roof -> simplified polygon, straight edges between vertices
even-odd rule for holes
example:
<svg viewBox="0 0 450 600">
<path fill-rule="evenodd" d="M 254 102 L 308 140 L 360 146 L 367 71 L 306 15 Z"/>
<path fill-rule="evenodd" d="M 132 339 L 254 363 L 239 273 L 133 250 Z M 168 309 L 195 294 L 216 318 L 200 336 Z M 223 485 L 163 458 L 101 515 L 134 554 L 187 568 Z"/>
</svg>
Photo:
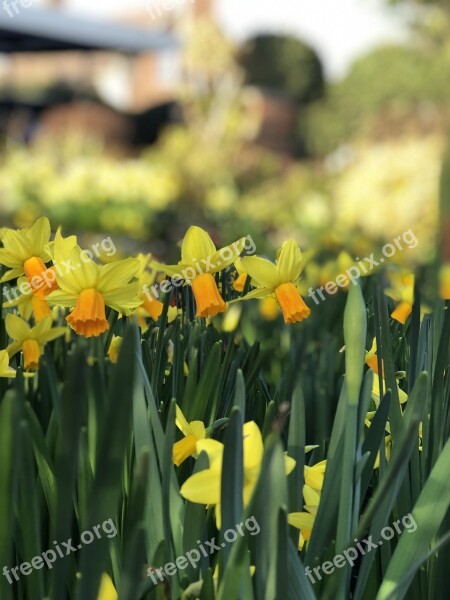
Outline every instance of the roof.
<svg viewBox="0 0 450 600">
<path fill-rule="evenodd" d="M 178 43 L 175 37 L 165 32 L 157 32 L 142 28 L 122 25 L 111 22 L 83 18 L 62 10 L 58 10 L 26 8 L 22 6 L 20 0 L 8 0 L 0 5 L 0 53 L 76 50 L 115 50 L 133 54 L 137 53 L 163 50 L 177 47 Z M 14 4 L 19 12 L 15 11 Z"/>
</svg>

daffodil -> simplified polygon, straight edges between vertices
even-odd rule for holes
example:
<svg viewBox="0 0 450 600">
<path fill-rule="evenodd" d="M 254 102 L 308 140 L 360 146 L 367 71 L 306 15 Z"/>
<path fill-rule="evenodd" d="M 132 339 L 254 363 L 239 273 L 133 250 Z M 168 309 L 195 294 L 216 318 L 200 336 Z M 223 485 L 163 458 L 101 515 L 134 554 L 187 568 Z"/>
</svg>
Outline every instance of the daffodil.
<svg viewBox="0 0 450 600">
<path fill-rule="evenodd" d="M 3 247 L 0 251 L 0 264 L 9 268 L 0 280 L 1 283 L 18 277 L 24 274 L 30 279 L 36 276 L 41 276 L 47 269 L 45 263 L 49 262 L 51 258 L 46 247 L 50 239 L 51 231 L 50 224 L 47 218 L 43 217 L 35 222 L 31 228 L 21 230 L 3 229 L 2 236 Z"/>
<path fill-rule="evenodd" d="M 204 423 L 198 420 L 192 421 L 188 423 L 181 409 L 176 405 L 176 424 L 184 436 L 181 440 L 175 443 L 173 447 L 173 461 L 176 466 L 178 466 L 184 462 L 189 456 L 193 456 L 196 458 L 198 456 L 197 445 L 198 441 L 206 439 L 206 431 Z"/>
<path fill-rule="evenodd" d="M 229 307 L 224 316 L 222 322 L 222 330 L 229 333 L 234 332 L 237 328 L 239 324 L 241 316 L 242 310 L 242 305 L 238 304 L 234 304 Z"/>
<path fill-rule="evenodd" d="M 182 496 L 191 502 L 215 506 L 216 523 L 219 528 L 221 519 L 221 482 L 223 451 L 224 445 L 214 439 L 197 440 L 196 448 L 197 454 L 205 451 L 209 459 L 209 468 L 194 474 L 188 478 L 181 488 L 180 492 Z M 245 507 L 249 503 L 259 476 L 264 450 L 261 432 L 253 420 L 244 424 L 243 431 L 243 463 L 244 473 L 243 502 Z M 288 475 L 295 466 L 295 460 L 285 455 L 285 471 Z"/>
<path fill-rule="evenodd" d="M 450 300 L 450 263 L 445 263 L 447 264 L 442 265 L 439 272 L 439 293 L 440 297 L 444 300 Z"/>
<path fill-rule="evenodd" d="M 302 255 L 300 249 L 295 241 L 291 240 L 284 243 L 275 264 L 263 258 L 256 256 L 245 257 L 236 261 L 236 266 L 239 272 L 247 272 L 255 289 L 244 296 L 243 300 L 254 298 L 275 297 L 280 306 L 286 323 L 293 323 L 306 319 L 310 314 L 310 310 L 301 296 L 296 286 L 302 269 Z"/>
<path fill-rule="evenodd" d="M 243 272 L 238 275 L 238 276 L 234 281 L 232 285 L 234 290 L 239 292 L 243 292 L 248 276 L 247 273 Z"/>
<path fill-rule="evenodd" d="M 124 315 L 129 315 L 142 302 L 138 297 L 138 281 L 130 283 L 139 270 L 139 262 L 135 259 L 127 259 L 100 266 L 91 260 L 87 260 L 79 246 L 74 246 L 66 258 L 74 268 L 62 275 L 57 274 L 57 282 L 60 289 L 51 293 L 48 297 L 49 302 L 58 306 L 73 308 L 66 319 L 75 332 L 86 337 L 97 336 L 109 329 L 109 324 L 106 318 L 106 305 Z M 55 257 L 59 259 L 60 253 L 55 243 Z"/>
<path fill-rule="evenodd" d="M 275 298 L 269 296 L 260 300 L 258 309 L 259 313 L 264 320 L 268 321 L 272 321 L 276 319 L 279 315 L 279 306 Z"/>
<path fill-rule="evenodd" d="M 366 352 L 365 358 L 365 362 L 377 375 L 379 371 L 378 366 L 377 345 L 376 338 L 374 338 L 372 344 L 371 348 Z M 384 370 L 383 365 L 382 366 L 382 370 Z"/>
<path fill-rule="evenodd" d="M 403 324 L 404 324 L 411 313 L 414 300 L 414 274 L 406 274 L 399 276 L 392 276 L 391 281 L 393 287 L 386 289 L 385 293 L 397 303 L 395 308 L 391 315 L 392 318 Z"/>
<path fill-rule="evenodd" d="M 303 548 L 305 542 L 310 540 L 320 500 L 320 494 L 307 484 L 303 485 L 303 495 L 305 502 L 304 507 L 305 511 L 299 512 L 289 513 L 287 519 L 288 523 L 294 527 L 300 530 L 299 541 L 299 549 Z"/>
<path fill-rule="evenodd" d="M 327 461 L 324 460 L 312 466 L 305 465 L 304 470 L 304 476 L 305 484 L 307 485 L 317 492 L 320 493 L 322 489 L 325 473 Z"/>
<path fill-rule="evenodd" d="M 114 335 L 111 341 L 108 352 L 108 357 L 110 358 L 111 362 L 115 364 L 117 363 L 120 350 L 123 340 L 124 339 L 120 336 L 116 336 Z"/>
<path fill-rule="evenodd" d="M 105 573 L 102 575 L 100 587 L 98 595 L 97 600 L 118 600 L 118 595 L 116 590 L 110 577 Z"/>
<path fill-rule="evenodd" d="M 378 375 L 373 377 L 372 392 L 372 398 L 378 408 L 380 402 L 380 392 L 379 379 Z M 400 404 L 404 404 L 408 399 L 408 395 L 397 385 L 397 390 Z M 385 393 L 387 388 L 385 380 L 383 378 L 383 388 Z"/>
<path fill-rule="evenodd" d="M 162 313 L 164 305 L 159 299 L 155 298 L 150 289 L 151 286 L 155 283 L 157 274 L 156 270 L 150 271 L 149 266 L 151 262 L 151 254 L 140 254 L 136 257 L 139 262 L 139 269 L 137 275 L 139 286 L 139 298 L 141 299 L 142 303 L 139 308 L 143 310 L 145 314 L 149 315 L 156 322 Z"/>
<path fill-rule="evenodd" d="M 25 369 L 37 370 L 40 357 L 43 353 L 44 344 L 63 335 L 67 332 L 65 327 L 58 327 L 52 328 L 52 319 L 49 315 L 43 319 L 35 326 L 31 327 L 22 319 L 16 315 L 8 314 L 5 320 L 6 331 L 11 339 L 14 340 L 7 348 L 8 354 L 11 357 L 21 350 L 23 351 Z"/>
<path fill-rule="evenodd" d="M 26 294 L 21 294 L 15 299 L 5 303 L 4 308 L 12 308 L 17 307 L 19 313 L 25 320 L 29 320 L 33 315 L 36 322 L 38 322 L 46 316 L 51 315 L 51 309 L 45 296 L 35 293 L 30 293 Z M 26 283 L 27 279 L 20 277 L 17 283 L 19 289 L 22 284 Z"/>
<path fill-rule="evenodd" d="M 220 293 L 213 275 L 218 272 L 233 264 L 243 249 L 245 239 L 243 238 L 230 245 L 218 250 L 207 232 L 196 226 L 191 226 L 186 233 L 182 243 L 181 254 L 181 259 L 177 265 L 163 265 L 155 262 L 155 268 L 162 271 L 171 276 L 177 276 L 178 280 L 183 280 L 191 285 L 197 307 L 197 317 L 212 317 L 226 310 L 226 305 Z"/>
<path fill-rule="evenodd" d="M 13 378 L 16 376 L 16 372 L 13 368 L 9 366 L 9 355 L 7 350 L 0 350 L 0 378 Z"/>
</svg>

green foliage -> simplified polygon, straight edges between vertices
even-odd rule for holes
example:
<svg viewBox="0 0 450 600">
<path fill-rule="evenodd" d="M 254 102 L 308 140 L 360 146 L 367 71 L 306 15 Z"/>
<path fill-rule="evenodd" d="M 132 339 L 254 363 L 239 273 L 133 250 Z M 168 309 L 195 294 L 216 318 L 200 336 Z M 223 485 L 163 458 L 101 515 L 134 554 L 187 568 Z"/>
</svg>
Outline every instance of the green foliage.
<svg viewBox="0 0 450 600">
<path fill-rule="evenodd" d="M 450 428 L 448 402 L 450 355 L 448 340 L 450 321 L 448 308 L 438 301 L 421 322 L 419 299 L 405 327 L 390 319 L 381 274 L 364 280 L 363 288 L 350 288 L 344 317 L 345 294 L 313 307 L 311 318 L 288 329 L 277 321 L 270 323 L 271 342 L 250 346 L 241 332 L 252 330 L 259 336 L 263 326 L 253 324 L 246 312 L 236 334 L 220 332 L 220 320 L 211 325 L 184 317 L 167 325 L 167 304 L 159 320 L 142 336 L 134 324 L 112 320 L 115 333 L 125 335 L 117 365 L 103 356 L 107 333 L 99 340 L 61 340 L 50 343 L 36 376 L 25 381 L 19 365 L 16 381 L 0 390 L 0 457 L 2 464 L 0 494 L 0 567 L 17 565 L 71 537 L 78 550 L 10 585 L 4 575 L 0 579 L 0 596 L 6 600 L 61 598 L 69 589 L 70 597 L 95 600 L 102 573 L 109 573 L 121 597 L 133 600 L 260 598 L 349 598 L 415 598 L 444 597 L 447 583 L 442 577 L 449 559 L 448 530 L 450 491 L 447 478 Z M 218 532 L 210 509 L 183 500 L 179 488 L 190 475 L 207 467 L 205 455 L 176 468 L 172 462 L 172 445 L 179 438 L 175 426 L 175 402 L 188 415 L 212 425 L 213 436 L 225 444 L 222 474 L 222 529 Z M 156 586 L 146 574 L 148 566 L 159 567 L 197 546 L 197 540 L 222 539 L 224 530 L 253 514 L 261 529 L 256 537 L 247 535 L 207 557 L 196 567 L 183 570 Z M 286 513 L 300 510 L 303 463 L 311 465 L 327 458 L 325 479 L 312 536 L 303 552 L 297 552 L 298 531 L 287 526 Z M 258 482 L 248 506 L 242 506 L 242 424 L 253 419 L 264 432 L 265 450 Z M 348 563 L 312 584 L 303 568 L 314 568 L 370 534 L 377 547 L 352 566 Z M 371 396 L 372 374 L 364 365 L 364 349 L 370 346 L 374 331 L 384 368 L 386 395 L 377 407 Z M 78 547 L 82 533 L 111 518 L 118 533 Z M 382 529 L 411 512 L 418 527 L 415 532 L 404 531 L 390 540 L 381 536 Z M 397 372 L 407 371 L 400 384 L 409 396 L 403 413 L 397 400 Z M 298 460 L 297 468 L 286 478 L 283 466 L 283 450 Z M 385 430 L 389 420 L 393 449 L 388 462 L 384 456 Z M 365 422 L 367 409 L 376 413 L 369 429 Z M 305 444 L 319 444 L 312 454 L 304 453 Z M 286 419 L 286 402 L 292 403 L 292 415 Z M 373 468 L 381 448 L 380 467 Z M 345 360 L 338 350 L 346 343 Z"/>
<path fill-rule="evenodd" d="M 396 130 L 400 133 L 413 122 L 419 127 L 436 128 L 443 123 L 436 119 L 436 113 L 440 112 L 448 116 L 447 106 L 450 99 L 450 82 L 441 74 L 448 71 L 450 63 L 445 53 L 435 53 L 421 47 L 386 46 L 375 50 L 364 57 L 357 60 L 346 77 L 342 81 L 329 85 L 325 99 L 314 104 L 307 109 L 307 114 L 299 114 L 299 125 L 300 131 L 304 130 L 309 150 L 315 154 L 323 154 L 332 151 L 340 144 L 356 136 L 391 136 Z"/>
</svg>

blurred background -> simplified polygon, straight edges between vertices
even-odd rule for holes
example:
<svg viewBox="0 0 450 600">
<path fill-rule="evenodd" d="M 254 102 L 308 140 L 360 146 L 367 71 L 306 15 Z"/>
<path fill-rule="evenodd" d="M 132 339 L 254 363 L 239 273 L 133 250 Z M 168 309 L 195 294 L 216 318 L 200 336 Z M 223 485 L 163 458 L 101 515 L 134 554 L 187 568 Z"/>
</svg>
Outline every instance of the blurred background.
<svg viewBox="0 0 450 600">
<path fill-rule="evenodd" d="M 368 256 L 379 245 L 412 228 L 419 242 L 416 250 L 404 252 L 397 258 L 413 264 L 434 259 L 440 214 L 447 211 L 438 191 L 450 117 L 450 9 L 445 1 L 309 0 L 122 0 L 59 0 L 0 0 L 0 226 L 26 227 L 42 214 L 68 232 L 92 236 L 111 235 L 126 251 L 145 250 L 167 260 L 178 260 L 177 242 L 193 222 L 208 229 L 217 244 L 251 234 L 260 254 L 270 252 L 287 237 L 295 238 L 310 254 L 320 254 L 323 268 L 343 250 L 353 256 Z"/>
</svg>

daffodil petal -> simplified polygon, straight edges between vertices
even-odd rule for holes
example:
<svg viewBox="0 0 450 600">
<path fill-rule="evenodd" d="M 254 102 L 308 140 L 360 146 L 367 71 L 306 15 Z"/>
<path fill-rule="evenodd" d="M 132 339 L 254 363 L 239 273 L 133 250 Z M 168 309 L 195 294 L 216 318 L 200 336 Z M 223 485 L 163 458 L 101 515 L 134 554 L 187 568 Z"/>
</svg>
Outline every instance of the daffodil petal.
<svg viewBox="0 0 450 600">
<path fill-rule="evenodd" d="M 198 420 L 199 421 L 193 421 L 190 423 L 190 427 L 193 435 L 194 435 L 197 440 L 200 440 L 205 438 L 205 426 L 203 422 Z"/>
<path fill-rule="evenodd" d="M 277 267 L 282 282 L 296 282 L 300 275 L 302 268 L 302 254 L 298 245 L 294 240 L 289 240 L 283 244 L 281 251 L 277 260 Z"/>
<path fill-rule="evenodd" d="M 287 519 L 288 523 L 294 527 L 298 529 L 302 529 L 311 530 L 314 524 L 314 517 L 306 512 L 299 512 L 293 513 L 288 514 Z"/>
<path fill-rule="evenodd" d="M 27 323 L 22 319 L 16 315 L 8 314 L 5 319 L 5 323 L 6 331 L 11 339 L 21 341 L 27 338 L 30 334 L 31 329 Z"/>
<path fill-rule="evenodd" d="M 185 436 L 192 434 L 192 432 L 188 422 L 187 421 L 181 409 L 177 404 L 176 406 L 176 424 L 177 426 Z"/>
<path fill-rule="evenodd" d="M 282 283 L 280 277 L 278 270 L 275 264 L 264 258 L 256 256 L 251 256 L 249 257 L 245 257 L 240 260 L 240 264 L 244 271 L 248 273 L 252 280 L 252 284 L 258 287 L 264 287 L 272 290 Z"/>
<path fill-rule="evenodd" d="M 245 470 L 257 467 L 261 464 L 264 449 L 263 445 L 262 436 L 258 426 L 254 421 L 245 422 L 243 429 L 243 444 L 244 466 Z"/>
<path fill-rule="evenodd" d="M 214 505 L 220 502 L 221 484 L 221 469 L 208 469 L 194 474 L 188 478 L 179 491 L 183 497 L 191 502 L 203 504 L 210 504 Z"/>
<path fill-rule="evenodd" d="M 209 234 L 198 226 L 191 226 L 186 233 L 182 242 L 181 255 L 181 262 L 184 264 L 194 264 L 202 259 L 212 258 L 212 257 L 216 251 L 216 248 Z"/>
</svg>

